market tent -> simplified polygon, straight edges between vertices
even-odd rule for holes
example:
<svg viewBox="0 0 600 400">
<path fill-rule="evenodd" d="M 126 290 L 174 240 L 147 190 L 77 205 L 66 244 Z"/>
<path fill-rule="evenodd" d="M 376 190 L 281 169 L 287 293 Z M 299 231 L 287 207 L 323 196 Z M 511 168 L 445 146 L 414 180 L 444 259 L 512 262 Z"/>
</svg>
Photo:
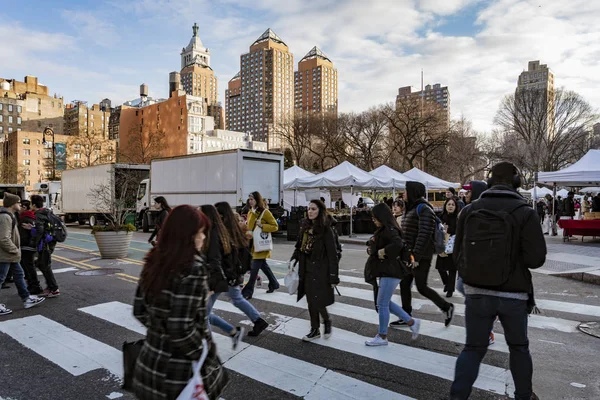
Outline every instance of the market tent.
<svg viewBox="0 0 600 400">
<path fill-rule="evenodd" d="M 550 185 L 573 186 L 585 186 L 600 185 L 600 150 L 590 150 L 581 159 L 570 166 L 558 171 L 550 172 L 538 172 L 537 182 Z"/>
<path fill-rule="evenodd" d="M 547 194 L 553 195 L 553 191 L 550 189 L 543 187 L 539 187 L 535 188 L 536 194 L 538 198 L 543 197 Z M 529 192 L 533 197 L 534 192 L 534 188 L 531 189 L 526 192 Z"/>
<path fill-rule="evenodd" d="M 385 180 L 390 180 L 391 178 L 394 182 L 395 188 L 404 189 L 406 182 L 410 180 L 409 178 L 405 176 L 401 173 L 385 165 L 381 165 L 381 166 L 369 172 L 372 175 Z"/>
<path fill-rule="evenodd" d="M 300 193 L 296 190 L 284 190 L 284 208 L 290 211 L 292 206 L 307 206 L 308 202 L 304 193 Z M 292 166 L 294 167 L 289 168 L 284 171 L 284 176 L 283 178 L 284 186 L 292 184 L 298 179 L 314 176 L 314 174 L 303 169 L 297 166 Z"/>
<path fill-rule="evenodd" d="M 584 188 L 583 188 L 578 192 L 586 194 L 589 193 L 595 194 L 593 193 L 600 193 L 600 187 L 586 187 Z"/>
<path fill-rule="evenodd" d="M 415 167 L 412 169 L 402 174 L 410 180 L 421 182 L 426 186 L 428 190 L 433 189 L 447 189 L 450 187 L 458 188 L 461 184 L 446 181 L 429 174 Z"/>
<path fill-rule="evenodd" d="M 560 189 L 562 190 L 557 191 L 557 196 L 559 196 L 565 198 L 568 196 L 569 191 L 565 189 Z"/>
<path fill-rule="evenodd" d="M 392 179 L 384 179 L 378 178 L 355 166 L 347 161 L 345 161 L 340 164 L 322 173 L 312 176 L 298 179 L 294 182 L 288 185 L 284 184 L 284 189 L 299 189 L 322 188 L 342 188 L 381 189 L 390 189 L 395 185 Z"/>
</svg>

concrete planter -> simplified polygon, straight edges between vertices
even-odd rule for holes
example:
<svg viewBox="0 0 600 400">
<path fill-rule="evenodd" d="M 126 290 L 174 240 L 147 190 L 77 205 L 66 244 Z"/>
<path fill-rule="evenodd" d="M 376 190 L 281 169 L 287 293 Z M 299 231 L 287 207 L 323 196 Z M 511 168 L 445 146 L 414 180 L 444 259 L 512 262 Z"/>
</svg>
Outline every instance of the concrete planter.
<svg viewBox="0 0 600 400">
<path fill-rule="evenodd" d="M 94 236 L 102 258 L 106 259 L 127 258 L 131 240 L 133 236 L 133 232 L 120 231 L 120 232 L 109 231 L 107 232 L 96 232 Z"/>
</svg>

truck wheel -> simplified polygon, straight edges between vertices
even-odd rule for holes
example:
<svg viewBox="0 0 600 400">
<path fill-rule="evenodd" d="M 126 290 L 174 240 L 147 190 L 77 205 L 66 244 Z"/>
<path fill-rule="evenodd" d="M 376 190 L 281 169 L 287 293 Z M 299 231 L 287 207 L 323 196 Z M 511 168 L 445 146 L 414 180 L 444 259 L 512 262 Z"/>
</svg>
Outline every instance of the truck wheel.
<svg viewBox="0 0 600 400">
<path fill-rule="evenodd" d="M 79 225 L 85 225 L 86 221 L 81 219 L 79 219 L 78 222 Z"/>
<path fill-rule="evenodd" d="M 144 233 L 148 233 L 149 231 L 149 227 L 148 214 L 146 213 L 144 213 L 142 219 L 142 230 Z"/>
<path fill-rule="evenodd" d="M 90 227 L 94 227 L 97 223 L 97 217 L 93 215 L 89 217 L 89 225 Z"/>
</svg>

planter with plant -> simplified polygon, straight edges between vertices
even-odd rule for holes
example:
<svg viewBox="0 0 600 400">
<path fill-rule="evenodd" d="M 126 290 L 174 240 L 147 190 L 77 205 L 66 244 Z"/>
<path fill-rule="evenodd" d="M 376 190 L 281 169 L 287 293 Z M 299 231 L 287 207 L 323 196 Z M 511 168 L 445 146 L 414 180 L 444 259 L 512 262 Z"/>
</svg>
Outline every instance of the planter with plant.
<svg viewBox="0 0 600 400">
<path fill-rule="evenodd" d="M 110 259 L 127 257 L 131 241 L 136 228 L 133 224 L 125 222 L 130 214 L 135 211 L 136 193 L 140 180 L 138 175 L 127 170 L 118 170 L 112 175 L 107 182 L 99 184 L 93 187 L 88 194 L 89 199 L 104 218 L 104 225 L 93 226 L 92 233 L 95 238 L 101 257 Z"/>
</svg>

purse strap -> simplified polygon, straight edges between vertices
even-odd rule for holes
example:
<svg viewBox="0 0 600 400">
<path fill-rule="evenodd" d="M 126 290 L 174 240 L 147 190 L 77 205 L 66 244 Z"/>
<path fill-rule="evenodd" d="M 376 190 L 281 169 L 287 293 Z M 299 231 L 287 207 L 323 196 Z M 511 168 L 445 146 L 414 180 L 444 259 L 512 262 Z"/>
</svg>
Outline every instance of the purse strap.
<svg viewBox="0 0 600 400">
<path fill-rule="evenodd" d="M 193 373 L 201 376 L 200 370 L 206 359 L 208 354 L 208 344 L 206 339 L 202 339 L 202 346 L 203 348 L 201 356 L 199 360 L 199 361 L 194 363 L 194 369 Z"/>
<path fill-rule="evenodd" d="M 256 229 L 257 225 L 258 222 L 262 221 L 262 216 L 263 218 L 265 211 L 266 213 L 266 208 L 260 215 L 255 222 L 255 227 L 253 228 L 253 232 Z"/>
</svg>

